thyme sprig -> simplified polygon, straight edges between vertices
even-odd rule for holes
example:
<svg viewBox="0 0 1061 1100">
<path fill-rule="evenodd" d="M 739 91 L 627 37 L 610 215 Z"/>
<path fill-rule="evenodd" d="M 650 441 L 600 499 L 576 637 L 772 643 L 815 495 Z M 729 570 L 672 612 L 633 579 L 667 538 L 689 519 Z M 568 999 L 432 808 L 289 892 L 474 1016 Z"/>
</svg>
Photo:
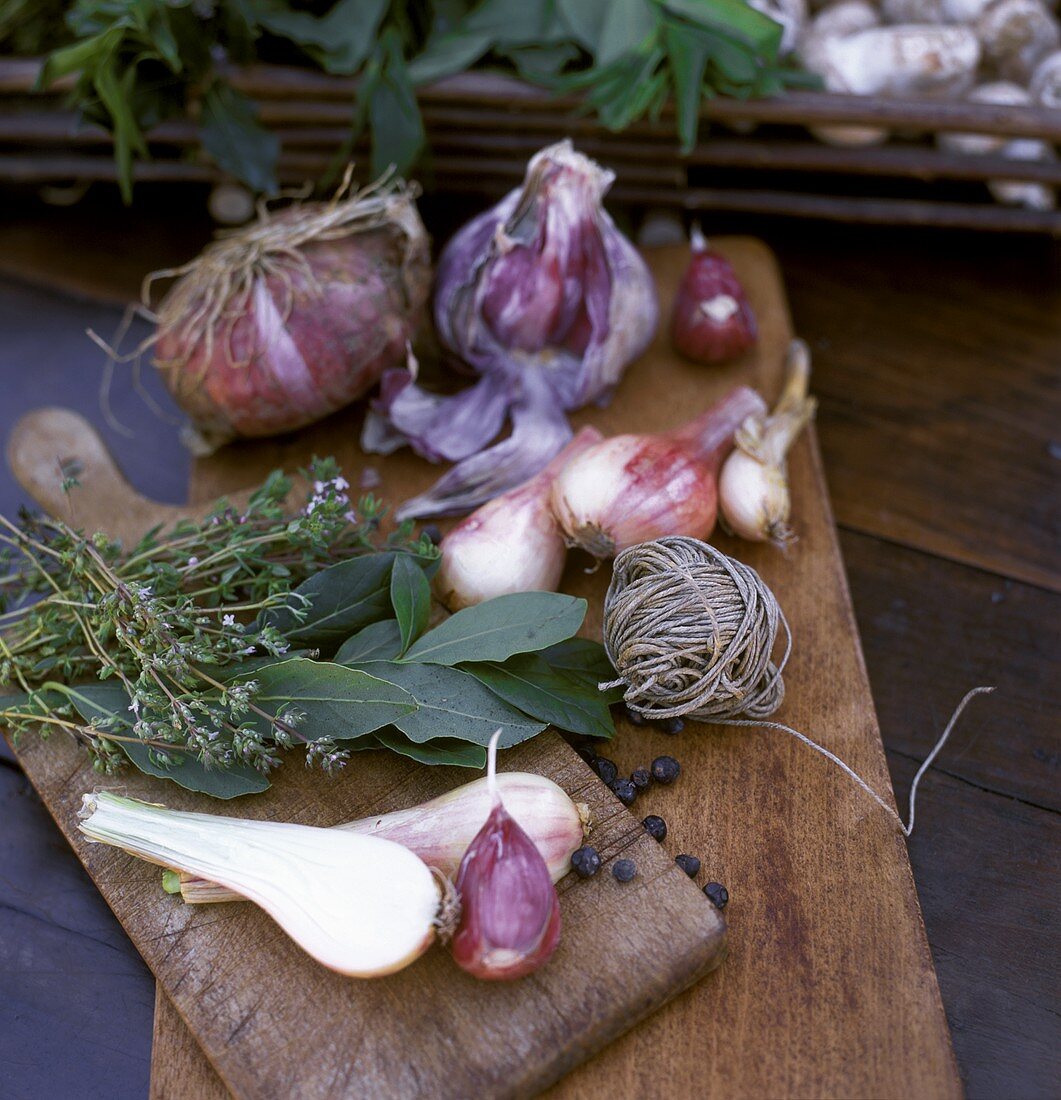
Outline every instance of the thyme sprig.
<svg viewBox="0 0 1061 1100">
<path fill-rule="evenodd" d="M 190 758 L 206 768 L 270 770 L 280 764 L 280 751 L 306 741 L 297 728 L 303 716 L 296 705 L 274 710 L 257 704 L 258 681 L 226 674 L 283 657 L 291 645 L 264 613 L 283 606 L 297 623 L 301 610 L 296 586 L 334 562 L 380 549 L 380 543 L 430 558 L 437 552 L 427 539 L 415 540 L 408 524 L 381 541 L 378 531 L 384 508 L 369 495 L 353 506 L 336 462 L 316 460 L 305 474 L 313 488 L 303 508 L 293 515 L 284 507 L 292 482 L 279 472 L 272 474 L 241 511 L 222 501 L 203 521 L 182 521 L 170 530 L 153 529 L 131 550 L 101 534 L 85 534 L 60 520 L 23 513 L 18 525 L 0 516 L 0 682 L 22 691 L 16 703 L 2 707 L 4 725 L 18 737 L 31 730 L 65 730 L 86 746 L 98 771 L 113 772 L 136 747 L 147 751 L 150 765 L 164 768 Z M 347 754 L 330 742 L 313 741 L 306 759 L 330 770 L 344 763 Z M 118 710 L 100 704 L 101 681 L 113 684 L 108 699 L 127 704 Z"/>
</svg>

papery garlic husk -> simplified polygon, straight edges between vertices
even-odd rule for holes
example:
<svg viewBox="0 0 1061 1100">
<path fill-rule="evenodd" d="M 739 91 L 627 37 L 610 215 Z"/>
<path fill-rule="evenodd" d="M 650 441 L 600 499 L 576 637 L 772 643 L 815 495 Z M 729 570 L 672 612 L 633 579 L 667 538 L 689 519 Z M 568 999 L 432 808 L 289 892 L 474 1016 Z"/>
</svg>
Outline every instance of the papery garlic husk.
<svg viewBox="0 0 1061 1100">
<path fill-rule="evenodd" d="M 542 150 L 531 159 L 523 185 L 458 232 L 444 250 L 439 263 L 434 308 L 436 327 L 444 348 L 483 378 L 474 388 L 449 399 L 423 394 L 408 375 L 390 377 L 366 424 L 363 445 L 381 438 L 403 438 L 424 457 L 464 459 L 441 485 L 402 507 L 403 516 L 459 514 L 532 477 L 571 437 L 563 412 L 592 402 L 605 403 L 627 366 L 645 349 L 656 328 L 658 309 L 654 285 L 645 263 L 604 210 L 602 200 L 614 176 L 578 152 L 566 140 Z M 499 430 L 497 394 L 500 385 L 514 406 L 533 392 L 533 424 L 515 425 L 512 439 L 483 451 Z M 385 420 L 387 433 L 375 422 Z"/>
<path fill-rule="evenodd" d="M 389 840 L 344 831 L 267 821 L 255 821 L 176 811 L 103 792 L 85 795 L 79 828 L 90 840 L 118 847 L 137 857 L 174 870 L 191 872 L 216 882 L 260 906 L 310 955 L 327 967 L 349 976 L 372 977 L 393 973 L 412 962 L 433 943 L 439 923 L 449 916 L 437 876 L 410 850 Z"/>
<path fill-rule="evenodd" d="M 460 922 L 450 942 L 451 955 L 461 968 L 482 980 L 511 980 L 525 976 L 545 964 L 558 947 L 561 930 L 560 902 L 546 865 L 534 843 L 505 808 L 491 781 L 494 804 L 486 821 L 469 846 L 461 862 L 455 884 L 461 906 Z M 490 747 L 488 783 L 493 779 L 498 735 L 493 736 Z"/>
<path fill-rule="evenodd" d="M 747 418 L 765 413 L 766 407 L 760 395 L 741 385 L 695 420 L 673 432 L 655 435 L 622 435 L 606 439 L 568 462 L 553 485 L 553 510 L 568 543 L 603 559 L 638 543 L 670 535 L 706 538 L 714 527 L 717 513 L 718 471 L 723 460 L 733 448 L 735 431 Z"/>
<path fill-rule="evenodd" d="M 770 541 L 783 547 L 794 537 L 789 524 L 791 505 L 785 457 L 794 440 L 814 415 L 817 401 L 807 394 L 810 363 L 809 349 L 803 340 L 796 339 L 789 345 L 786 382 L 778 404 L 771 414 L 749 417 L 738 430 L 735 437 L 736 447 L 723 464 L 719 482 L 719 504 L 724 525 L 740 537 L 754 541 Z"/>
<path fill-rule="evenodd" d="M 555 591 L 559 585 L 568 549 L 551 508 L 552 483 L 569 460 L 604 438 L 596 428 L 585 427 L 545 468 L 527 482 L 485 504 L 452 529 L 441 542 L 441 561 L 433 582 L 434 593 L 449 610 L 454 612 L 500 595 L 529 591 Z"/>
<path fill-rule="evenodd" d="M 224 235 L 186 266 L 154 274 L 145 287 L 146 304 L 152 279 L 178 277 L 157 309 L 156 363 L 171 394 L 192 420 L 191 445 L 204 452 L 234 437 L 260 437 L 294 430 L 329 415 L 366 393 L 387 369 L 402 364 L 407 343 L 422 320 L 431 277 L 428 237 L 415 207 L 416 190 L 392 179 L 323 203 L 300 203 L 273 214 L 264 210 L 253 224 Z"/>
<path fill-rule="evenodd" d="M 494 799 L 485 777 L 463 785 L 418 806 L 353 821 L 334 828 L 393 841 L 415 853 L 426 864 L 451 879 L 457 874 L 462 858 L 492 808 Z M 548 778 L 529 772 L 507 772 L 497 775 L 497 789 L 508 810 L 532 840 L 545 862 L 554 883 L 570 870 L 570 857 L 582 844 L 589 827 L 589 809 L 584 803 L 574 803 L 561 787 Z M 181 894 L 185 902 L 198 904 L 242 900 L 241 896 L 203 878 L 181 874 Z"/>
<path fill-rule="evenodd" d="M 671 317 L 671 338 L 674 348 L 689 360 L 705 364 L 720 364 L 736 358 L 755 345 L 758 333 L 756 320 L 742 283 L 729 260 L 710 247 L 698 226 L 694 224 L 690 239 L 691 255 L 676 294 Z"/>
</svg>

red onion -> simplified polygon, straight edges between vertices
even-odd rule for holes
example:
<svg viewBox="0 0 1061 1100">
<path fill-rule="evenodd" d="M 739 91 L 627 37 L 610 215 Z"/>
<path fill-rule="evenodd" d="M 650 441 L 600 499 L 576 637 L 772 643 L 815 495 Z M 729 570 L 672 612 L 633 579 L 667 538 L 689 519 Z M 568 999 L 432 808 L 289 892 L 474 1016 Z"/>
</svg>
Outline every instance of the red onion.
<svg viewBox="0 0 1061 1100">
<path fill-rule="evenodd" d="M 757 338 L 757 324 L 743 286 L 729 261 L 711 248 L 698 227 L 694 226 L 691 235 L 691 258 L 678 289 L 671 320 L 671 339 L 676 350 L 693 361 L 706 364 L 718 364 L 737 357 L 755 345 Z"/>
<path fill-rule="evenodd" d="M 273 216 L 264 210 L 254 224 L 214 241 L 190 264 L 155 277 L 180 277 L 159 306 L 155 359 L 175 400 L 190 415 L 201 449 L 209 449 L 235 436 L 258 437 L 293 430 L 327 416 L 368 391 L 386 369 L 402 363 L 426 301 L 430 277 L 428 240 L 415 206 L 413 189 L 393 180 L 325 203 L 296 204 Z"/>
<path fill-rule="evenodd" d="M 578 455 L 565 466 L 553 485 L 553 511 L 569 543 L 603 559 L 640 542 L 674 534 L 706 539 L 714 526 L 717 514 L 719 466 L 734 447 L 734 433 L 749 416 L 762 415 L 767 408 L 759 394 L 742 385 L 696 419 L 676 431 L 655 435 L 623 435 L 612 437 Z"/>
<path fill-rule="evenodd" d="M 551 508 L 551 492 L 553 483 L 567 461 L 604 438 L 596 428 L 585 427 L 546 467 L 528 481 L 480 507 L 448 533 L 441 544 L 442 559 L 434 581 L 435 594 L 453 612 L 501 595 L 527 591 L 554 591 L 559 585 L 567 550 Z"/>
<path fill-rule="evenodd" d="M 463 513 L 533 476 L 572 436 L 564 412 L 591 402 L 606 403 L 627 365 L 645 349 L 655 330 L 658 310 L 652 278 L 640 256 L 603 209 L 602 200 L 614 177 L 563 141 L 539 152 L 530 161 L 523 186 L 463 228 L 448 244 L 439 262 L 434 312 L 442 346 L 480 375 L 479 383 L 454 397 L 442 398 L 419 389 L 411 372 L 389 372 L 361 442 L 368 450 L 385 450 L 404 440 L 425 458 L 460 462 L 432 490 L 399 508 L 398 518 Z M 503 427 L 506 412 L 512 416 L 512 436 L 486 450 Z"/>
<path fill-rule="evenodd" d="M 559 901 L 547 865 L 531 839 L 505 809 L 496 789 L 495 773 L 498 733 L 490 740 L 488 774 L 492 789 L 493 809 L 463 857 L 455 884 L 461 905 L 461 920 L 450 944 L 452 955 L 461 968 L 483 980 L 510 980 L 525 976 L 546 963 L 559 943 L 561 924 Z"/>
</svg>

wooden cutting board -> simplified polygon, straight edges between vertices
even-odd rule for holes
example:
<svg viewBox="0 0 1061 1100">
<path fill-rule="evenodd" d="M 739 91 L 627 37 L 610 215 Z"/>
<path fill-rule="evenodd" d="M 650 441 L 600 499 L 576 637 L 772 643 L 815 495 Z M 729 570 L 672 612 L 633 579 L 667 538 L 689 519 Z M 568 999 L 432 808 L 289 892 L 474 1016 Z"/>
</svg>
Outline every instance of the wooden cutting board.
<svg viewBox="0 0 1061 1100">
<path fill-rule="evenodd" d="M 729 887 L 729 958 L 718 974 L 676 999 L 553 1087 L 555 1095 L 612 1100 L 616 1097 L 960 1096 L 961 1090 L 903 840 L 888 817 L 828 763 L 783 734 L 690 725 L 678 738 L 625 725 L 611 753 L 624 773 L 666 751 L 678 757 L 685 768 L 679 783 L 641 796 L 635 814 L 659 813 L 668 821 L 667 853 L 694 852 L 704 861 L 698 883 L 719 879 Z M 778 595 L 793 628 L 796 649 L 786 672 L 787 696 L 778 717 L 829 746 L 883 792 L 890 786 L 813 432 L 797 443 L 790 467 L 799 540 L 787 554 L 717 536 L 719 546 L 757 568 Z M 773 398 L 791 325 L 776 262 L 760 241 L 729 239 L 714 242 L 735 262 L 761 321 L 758 351 L 723 369 L 700 368 L 680 362 L 668 348 L 665 328 L 644 358 L 628 372 L 610 408 L 578 415 L 608 432 L 667 429 L 699 412 L 736 382 L 748 382 Z M 355 472 L 367 462 L 357 449 L 356 414 L 341 415 L 298 437 L 230 448 L 197 466 L 192 489 L 197 502 L 240 488 L 272 467 L 296 467 L 312 453 L 334 454 Z M 151 1095 L 172 1100 L 223 1096 L 224 1089 L 194 1042 L 205 1034 L 198 1006 L 182 981 L 175 990 L 176 1012 L 159 989 Z M 602 1007 L 612 993 L 599 968 L 625 945 L 628 933 L 612 912 L 573 981 Z M 381 495 L 393 501 L 427 484 L 436 473 L 409 455 L 399 455 L 372 463 L 383 476 Z M 390 1095 L 446 1096 L 452 1073 L 462 1073 L 469 1056 L 461 1040 L 437 1075 L 423 1076 L 409 1090 L 392 1080 Z M 591 575 L 573 558 L 562 587 L 590 599 L 589 630 L 597 630 L 608 568 Z M 649 254 L 666 316 L 685 258 L 683 249 L 658 249 Z M 286 1014 L 263 1022 L 296 1052 L 290 1087 L 272 1095 L 309 1095 L 301 1076 L 311 1068 Z M 549 1074 L 477 1080 L 474 1091 L 492 1095 L 541 1087 Z M 218 1030 L 207 1028 L 206 1054 L 233 1085 L 232 1052 L 218 1048 Z M 332 1095 L 366 1095 L 364 1081 L 338 1079 Z M 652 943 L 672 942 L 676 927 L 666 922 L 649 929 Z M 578 1019 L 571 1019 L 548 1040 L 564 1047 Z M 493 1014 L 488 1025 L 493 1039 L 509 1031 Z M 565 906 L 589 892 L 580 886 L 564 895 Z M 29 765 L 61 772 L 42 756 Z M 220 935 L 232 918 L 214 915 Z"/>
</svg>

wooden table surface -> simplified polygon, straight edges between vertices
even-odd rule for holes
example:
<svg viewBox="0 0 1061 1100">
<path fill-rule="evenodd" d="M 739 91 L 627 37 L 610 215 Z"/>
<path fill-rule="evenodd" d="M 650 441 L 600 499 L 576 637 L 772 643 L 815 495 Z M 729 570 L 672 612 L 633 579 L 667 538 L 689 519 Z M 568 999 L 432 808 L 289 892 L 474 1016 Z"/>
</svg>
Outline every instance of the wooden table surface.
<svg viewBox="0 0 1061 1100">
<path fill-rule="evenodd" d="M 880 721 L 899 800 L 957 700 L 971 685 L 995 683 L 974 736 L 959 729 L 922 787 L 910 853 L 957 1055 L 969 1097 L 1055 1097 L 1061 1074 L 1061 924 L 1057 902 L 1061 892 L 1061 739 L 1057 720 L 1061 561 L 1057 526 L 1061 464 L 1061 282 L 1056 247 L 1044 241 L 895 231 L 864 231 L 728 219 L 718 229 L 760 233 L 780 255 L 797 328 L 812 344 L 822 450 Z M 140 1098 L 147 1096 L 154 986 L 150 975 L 10 758 L 0 760 L 0 1061 L 5 1099 L 76 1095 Z M 28 408 L 45 403 L 69 404 L 98 422 L 136 487 L 161 499 L 182 500 L 189 470 L 172 425 L 157 420 L 124 383 L 117 388 L 115 414 L 135 431 L 130 438 L 106 423 L 98 398 L 101 357 L 83 335 L 87 326 L 110 334 L 144 271 L 186 258 L 210 232 L 197 201 L 182 206 L 178 192 L 158 192 L 130 216 L 102 198 L 66 210 L 42 208 L 26 196 L 8 199 L 0 236 L 0 435 Z M 11 515 L 23 498 L 5 470 L 0 476 L 0 511 Z"/>
</svg>

